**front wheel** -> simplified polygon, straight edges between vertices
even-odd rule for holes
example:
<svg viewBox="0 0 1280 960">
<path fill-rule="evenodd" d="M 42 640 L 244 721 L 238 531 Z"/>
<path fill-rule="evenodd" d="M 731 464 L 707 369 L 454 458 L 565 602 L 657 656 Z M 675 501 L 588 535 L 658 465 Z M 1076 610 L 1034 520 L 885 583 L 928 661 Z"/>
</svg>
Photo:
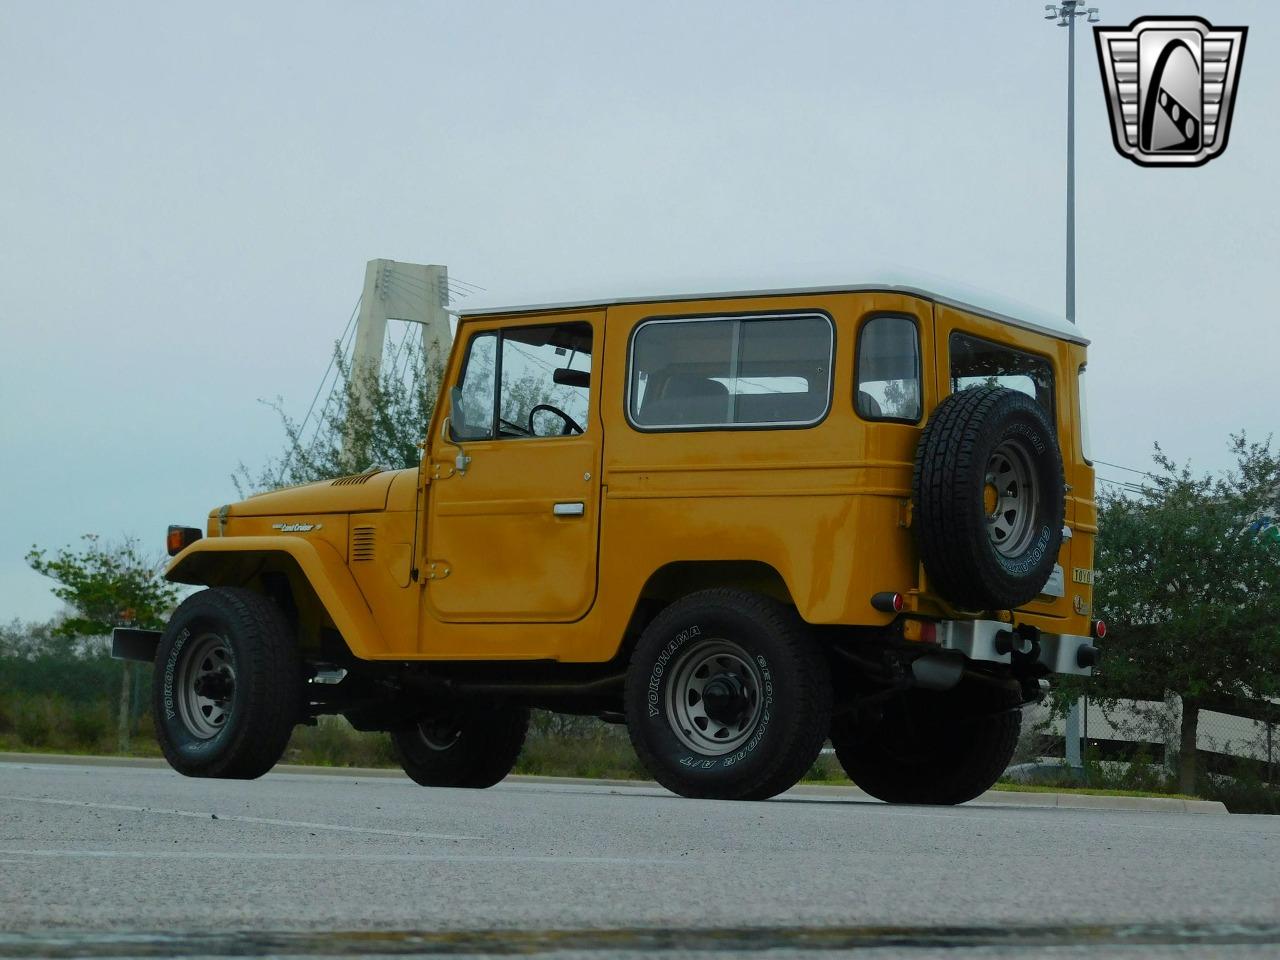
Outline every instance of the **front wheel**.
<svg viewBox="0 0 1280 960">
<path fill-rule="evenodd" d="M 510 773 L 517 761 L 526 737 L 530 715 L 527 707 L 488 698 L 477 699 L 441 707 L 415 721 L 412 725 L 392 731 L 391 738 L 395 752 L 406 774 L 421 786 L 483 789 L 495 785 Z"/>
<path fill-rule="evenodd" d="M 665 608 L 644 631 L 633 654 L 626 681 L 625 710 L 629 735 L 641 761 L 662 785 L 682 796 L 721 799 L 766 799 L 792 787 L 816 759 L 829 727 L 832 691 L 826 665 L 806 627 L 795 611 L 769 598 L 733 589 L 712 589 L 690 595 Z"/>
<path fill-rule="evenodd" d="M 253 779 L 269 771 L 282 756 L 299 715 L 302 684 L 295 644 L 278 606 L 263 596 L 242 588 L 217 587 L 194 594 L 179 606 L 157 646 L 152 707 L 157 739 L 167 761 L 177 772 L 194 777 Z"/>
<path fill-rule="evenodd" d="M 991 787 L 1005 771 L 1014 753 L 1022 723 L 1017 696 L 1011 693 L 976 692 L 962 686 L 947 692 L 912 690 L 876 705 L 835 719 L 830 735 L 838 760 L 854 784 L 874 797 L 892 803 L 954 805 L 973 799 Z"/>
</svg>

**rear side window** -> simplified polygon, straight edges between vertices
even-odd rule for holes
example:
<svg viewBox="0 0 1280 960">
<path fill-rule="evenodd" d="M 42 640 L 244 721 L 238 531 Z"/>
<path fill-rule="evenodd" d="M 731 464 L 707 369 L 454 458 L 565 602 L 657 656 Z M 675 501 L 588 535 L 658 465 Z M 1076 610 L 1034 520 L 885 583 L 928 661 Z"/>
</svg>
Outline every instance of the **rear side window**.
<svg viewBox="0 0 1280 960">
<path fill-rule="evenodd" d="M 915 321 L 903 316 L 884 315 L 870 318 L 860 330 L 857 348 L 858 377 L 855 400 L 856 411 L 863 419 L 915 423 L 919 421 L 922 409 L 919 335 Z"/>
<path fill-rule="evenodd" d="M 1081 445 L 1081 455 L 1085 462 L 1092 465 L 1090 433 L 1085 372 L 1086 374 L 1086 365 L 1081 365 L 1078 374 L 1079 412 L 1078 420 Z"/>
<path fill-rule="evenodd" d="M 646 320 L 635 329 L 630 350 L 627 414 L 634 427 L 650 430 L 814 425 L 825 417 L 830 403 L 834 327 L 828 315 L 804 314 Z"/>
<path fill-rule="evenodd" d="M 957 332 L 952 334 L 950 340 L 951 366 L 951 391 L 954 393 L 977 386 L 1001 386 L 1021 392 L 1035 399 L 1052 415 L 1054 411 L 1054 383 L 1051 363 L 1045 358 Z"/>
</svg>

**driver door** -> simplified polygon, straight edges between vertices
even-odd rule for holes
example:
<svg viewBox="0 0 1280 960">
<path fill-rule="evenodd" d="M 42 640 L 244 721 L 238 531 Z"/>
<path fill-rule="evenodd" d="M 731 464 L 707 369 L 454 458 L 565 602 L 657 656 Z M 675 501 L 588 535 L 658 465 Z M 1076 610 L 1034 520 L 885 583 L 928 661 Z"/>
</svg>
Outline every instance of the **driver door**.
<svg viewBox="0 0 1280 960">
<path fill-rule="evenodd" d="M 431 444 L 432 474 L 427 534 L 426 603 L 429 615 L 446 622 L 568 622 L 584 617 L 595 599 L 602 427 L 598 411 L 599 378 L 592 375 L 592 359 L 601 356 L 604 312 L 579 312 L 518 322 L 494 321 L 464 325 L 464 358 L 450 385 L 448 420 Z M 457 470 L 460 450 L 464 469 Z"/>
</svg>

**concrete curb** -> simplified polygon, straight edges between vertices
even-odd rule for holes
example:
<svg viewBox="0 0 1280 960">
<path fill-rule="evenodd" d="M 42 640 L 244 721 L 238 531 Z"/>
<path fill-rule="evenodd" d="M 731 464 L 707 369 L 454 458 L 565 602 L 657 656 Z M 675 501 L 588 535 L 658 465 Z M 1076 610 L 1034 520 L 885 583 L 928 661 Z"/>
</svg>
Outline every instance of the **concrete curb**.
<svg viewBox="0 0 1280 960">
<path fill-rule="evenodd" d="M 970 804 L 1015 807 L 1080 809 L 1222 815 L 1229 813 L 1220 801 L 1190 800 L 1171 798 L 989 790 Z M 0 752 L 0 762 L 19 763 L 148 768 L 167 768 L 167 762 L 159 758 Z M 406 779 L 401 770 L 388 768 L 329 767 L 279 763 L 271 772 L 289 775 L 336 776 L 357 779 L 379 778 Z M 517 775 L 510 775 L 504 782 L 515 784 L 637 788 L 664 791 L 656 782 L 639 780 L 616 780 Z M 799 784 L 782 797 L 822 799 L 830 801 L 877 802 L 866 793 L 852 786 L 812 784 Z"/>
</svg>

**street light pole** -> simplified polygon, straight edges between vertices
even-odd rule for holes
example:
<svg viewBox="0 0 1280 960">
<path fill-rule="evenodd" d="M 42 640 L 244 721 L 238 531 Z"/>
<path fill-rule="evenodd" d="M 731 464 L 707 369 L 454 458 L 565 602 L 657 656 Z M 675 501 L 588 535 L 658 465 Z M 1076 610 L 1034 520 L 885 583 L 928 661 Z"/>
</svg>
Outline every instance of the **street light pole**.
<svg viewBox="0 0 1280 960">
<path fill-rule="evenodd" d="M 1068 30 L 1068 69 L 1067 114 L 1065 295 L 1065 319 L 1074 324 L 1076 320 L 1075 297 L 1075 153 L 1074 121 L 1075 81 L 1075 22 L 1077 17 L 1086 16 L 1088 24 L 1099 22 L 1098 7 L 1083 7 L 1083 0 L 1062 0 L 1058 3 L 1044 5 L 1045 18 Z M 1081 742 L 1082 700 L 1077 700 L 1070 709 L 1066 718 L 1064 733 L 1066 762 L 1068 767 L 1078 773 L 1083 773 Z"/>
<path fill-rule="evenodd" d="M 1068 34 L 1067 148 L 1066 203 L 1065 307 L 1067 320 L 1075 324 L 1075 166 L 1074 162 L 1075 22 L 1077 17 L 1086 16 L 1089 23 L 1099 22 L 1098 7 L 1083 8 L 1083 0 L 1064 0 L 1059 3 L 1045 5 L 1045 20 L 1058 20 L 1058 26 L 1067 28 Z"/>
</svg>

